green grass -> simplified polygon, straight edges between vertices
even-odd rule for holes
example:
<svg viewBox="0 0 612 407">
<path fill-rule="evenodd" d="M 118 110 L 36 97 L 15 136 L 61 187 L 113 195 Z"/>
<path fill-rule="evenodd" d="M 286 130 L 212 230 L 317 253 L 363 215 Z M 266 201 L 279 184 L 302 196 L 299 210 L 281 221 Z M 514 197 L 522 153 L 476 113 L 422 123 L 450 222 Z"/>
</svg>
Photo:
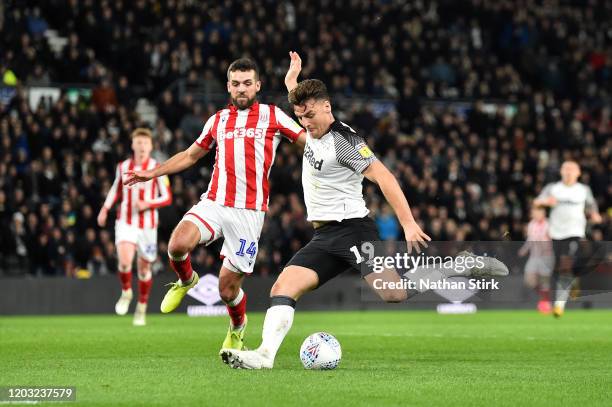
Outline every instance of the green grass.
<svg viewBox="0 0 612 407">
<path fill-rule="evenodd" d="M 612 311 L 570 311 L 560 320 L 525 311 L 480 312 L 475 315 L 441 316 L 431 312 L 338 312 L 310 313 L 297 311 L 292 331 L 282 347 L 273 370 L 263 371 L 231 370 L 216 356 L 227 327 L 227 318 L 190 318 L 179 315 L 149 316 L 147 328 L 133 328 L 129 317 L 101 316 L 29 317 L 0 317 L 0 386 L 77 386 L 77 402 L 64 405 L 258 406 L 326 405 L 361 406 L 387 405 L 436 406 L 575 406 L 612 405 Z M 327 331 L 336 335 L 343 347 L 343 360 L 336 371 L 304 371 L 297 354 L 301 342 L 307 335 L 317 331 Z M 252 313 L 247 342 L 254 348 L 259 343 L 263 314 Z"/>
</svg>

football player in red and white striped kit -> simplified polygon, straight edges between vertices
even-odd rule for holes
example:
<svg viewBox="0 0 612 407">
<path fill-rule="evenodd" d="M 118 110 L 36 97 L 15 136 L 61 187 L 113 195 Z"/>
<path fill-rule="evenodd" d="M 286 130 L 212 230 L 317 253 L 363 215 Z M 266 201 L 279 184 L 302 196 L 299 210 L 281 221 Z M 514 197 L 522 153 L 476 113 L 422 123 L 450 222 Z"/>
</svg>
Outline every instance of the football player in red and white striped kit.
<svg viewBox="0 0 612 407">
<path fill-rule="evenodd" d="M 175 155 L 156 169 L 127 171 L 124 183 L 131 185 L 164 175 L 179 172 L 193 165 L 215 146 L 216 159 L 208 190 L 201 196 L 201 200 L 188 211 L 172 233 L 169 244 L 170 263 L 179 279 L 168 291 L 161 305 L 161 312 L 166 313 L 176 309 L 189 289 L 198 283 L 198 275 L 192 269 L 190 253 L 198 244 L 208 244 L 223 236 L 224 242 L 221 252 L 223 264 L 219 274 L 219 289 L 221 298 L 226 303 L 231 322 L 222 349 L 242 349 L 246 322 L 246 296 L 241 287 L 245 276 L 252 273 L 270 191 L 268 177 L 274 160 L 276 148 L 283 137 L 303 147 L 305 140 L 305 131 L 277 106 L 257 102 L 256 95 L 261 86 L 257 65 L 249 58 L 241 58 L 233 62 L 228 69 L 227 88 L 231 98 L 231 104 L 208 119 L 199 137 L 188 149 Z"/>
<path fill-rule="evenodd" d="M 552 310 L 550 302 L 550 281 L 554 266 L 554 256 L 552 242 L 549 233 L 549 224 L 546 218 L 546 211 L 544 207 L 537 206 L 533 206 L 531 210 L 531 220 L 527 227 L 527 240 L 520 249 L 518 254 L 522 257 L 529 254 L 524 271 L 524 281 L 526 286 L 537 291 L 540 298 L 537 308 L 540 313 L 549 314 Z"/>
<path fill-rule="evenodd" d="M 137 326 L 144 326 L 149 293 L 152 285 L 151 264 L 157 258 L 157 244 L 158 208 L 172 204 L 172 197 L 168 177 L 164 176 L 152 179 L 135 187 L 125 186 L 121 179 L 126 172 L 136 170 L 150 170 L 158 166 L 157 161 L 150 157 L 153 146 L 151 130 L 138 128 L 131 133 L 133 157 L 121 162 L 117 166 L 115 178 L 98 216 L 98 223 L 101 227 L 105 226 L 108 212 L 115 204 L 119 202 L 115 226 L 115 242 L 118 254 L 119 266 L 119 275 L 122 287 L 122 293 L 115 307 L 117 315 L 126 315 L 132 298 L 132 265 L 136 252 L 138 256 L 137 261 L 139 296 L 133 322 Z"/>
</svg>

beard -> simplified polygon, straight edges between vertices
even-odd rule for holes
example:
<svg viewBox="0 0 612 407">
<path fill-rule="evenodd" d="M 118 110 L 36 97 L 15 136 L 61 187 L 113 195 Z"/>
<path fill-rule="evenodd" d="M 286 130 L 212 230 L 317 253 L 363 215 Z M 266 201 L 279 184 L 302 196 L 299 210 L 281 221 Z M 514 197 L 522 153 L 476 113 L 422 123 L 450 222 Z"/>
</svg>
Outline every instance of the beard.
<svg viewBox="0 0 612 407">
<path fill-rule="evenodd" d="M 231 97 L 232 104 L 241 110 L 246 109 L 252 106 L 256 99 L 256 97 L 249 99 L 248 99 L 245 94 L 244 96 L 240 96 L 236 98 Z M 247 98 L 245 99 L 240 99 L 242 98 Z"/>
</svg>

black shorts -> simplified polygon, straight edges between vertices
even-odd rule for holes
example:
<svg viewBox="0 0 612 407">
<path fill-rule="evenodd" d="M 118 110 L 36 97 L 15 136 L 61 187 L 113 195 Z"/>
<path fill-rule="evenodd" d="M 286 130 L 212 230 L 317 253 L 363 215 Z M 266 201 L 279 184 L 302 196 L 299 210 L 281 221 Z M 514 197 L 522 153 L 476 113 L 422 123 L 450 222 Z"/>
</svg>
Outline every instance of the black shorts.
<svg viewBox="0 0 612 407">
<path fill-rule="evenodd" d="M 588 242 L 578 237 L 569 237 L 571 238 L 553 240 L 553 248 L 555 259 L 555 264 L 554 271 L 557 275 L 560 271 L 561 257 L 570 257 L 572 262 L 571 267 L 571 273 L 577 276 L 584 274 L 584 267 L 581 266 L 584 261 L 582 254 L 584 244 Z"/>
<path fill-rule="evenodd" d="M 375 222 L 370 217 L 347 219 L 340 222 L 332 221 L 316 229 L 312 240 L 295 254 L 286 266 L 292 265 L 304 267 L 314 270 L 319 278 L 319 286 L 347 270 L 352 268 L 360 272 L 364 262 L 361 252 L 361 243 L 367 241 L 372 242 L 380 240 Z M 367 270 L 361 274 L 368 274 Z"/>
</svg>

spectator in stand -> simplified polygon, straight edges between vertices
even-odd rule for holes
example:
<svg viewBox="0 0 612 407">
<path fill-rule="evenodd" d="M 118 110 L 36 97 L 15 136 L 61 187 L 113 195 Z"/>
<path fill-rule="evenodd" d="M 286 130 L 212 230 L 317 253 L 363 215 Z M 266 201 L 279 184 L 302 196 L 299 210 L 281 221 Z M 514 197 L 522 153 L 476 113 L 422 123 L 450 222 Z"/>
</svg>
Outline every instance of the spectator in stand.
<svg viewBox="0 0 612 407">
<path fill-rule="evenodd" d="M 38 6 L 6 8 L 0 32 L 0 79 L 3 85 L 65 83 L 101 84 L 92 103 L 81 97 L 74 105 L 65 94 L 53 103 L 47 98 L 32 109 L 24 92 L 18 85 L 8 98 L 0 91 L 0 194 L 10 225 L 1 239 L 10 243 L 10 260 L 27 269 L 31 236 L 26 219 L 37 219 L 37 226 L 50 233 L 49 246 L 65 251 L 61 274 L 73 275 L 74 259 L 83 257 L 82 239 L 74 239 L 77 228 L 88 230 L 88 206 L 101 206 L 100 191 L 109 189 L 116 162 L 129 152 L 129 134 L 145 120 L 135 112 L 135 101 L 142 97 L 158 108 L 155 125 L 154 156 L 170 156 L 192 143 L 215 105 L 225 102 L 214 95 L 224 90 L 227 62 L 247 54 L 265 66 L 261 78 L 268 89 L 281 89 L 287 49 L 301 50 L 304 57 L 303 77 L 317 77 L 329 83 L 340 119 L 352 123 L 394 172 L 414 206 L 415 215 L 435 239 L 499 239 L 504 227 L 517 239 L 528 220 L 528 204 L 543 185 L 554 179 L 560 163 L 569 158 L 577 159 L 603 213 L 612 206 L 611 118 L 612 60 L 606 33 L 612 29 L 610 1 L 567 4 L 551 13 L 549 4 L 529 0 L 519 9 L 510 0 L 461 3 L 449 1 L 427 2 L 292 2 L 289 7 L 265 8 L 259 0 L 208 2 L 143 0 L 135 2 L 82 2 L 75 8 L 70 0 L 61 0 Z M 302 218 L 299 160 L 280 146 L 271 175 L 270 213 L 262 234 L 258 270 L 276 273 L 293 248 L 309 240 L 312 229 Z M 177 217 L 193 204 L 210 179 L 210 162 L 203 162 L 204 169 L 195 168 L 173 179 L 174 206 L 160 211 L 159 247 L 162 251 Z M 112 228 L 94 232 L 108 262 L 113 263 Z M 45 25 L 69 41 L 59 53 L 52 52 L 46 38 L 40 35 Z M 610 240 L 610 216 L 593 233 L 594 237 Z M 381 197 L 367 184 L 364 189 L 368 202 L 375 208 Z M 206 248 L 193 257 L 207 263 L 217 261 Z M 340 95 L 348 95 L 361 103 L 347 104 Z M 102 242 L 103 232 L 112 237 Z"/>
</svg>

